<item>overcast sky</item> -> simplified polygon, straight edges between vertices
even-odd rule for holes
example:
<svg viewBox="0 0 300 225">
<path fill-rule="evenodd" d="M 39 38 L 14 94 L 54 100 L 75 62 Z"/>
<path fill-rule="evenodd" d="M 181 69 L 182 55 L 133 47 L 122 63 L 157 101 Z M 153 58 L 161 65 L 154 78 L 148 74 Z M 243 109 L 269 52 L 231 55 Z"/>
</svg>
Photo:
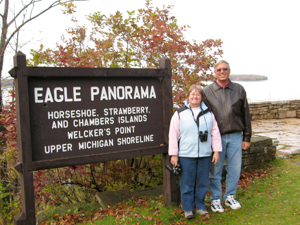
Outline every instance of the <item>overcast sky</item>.
<svg viewBox="0 0 300 225">
<path fill-rule="evenodd" d="M 178 20 L 178 25 L 190 25 L 191 27 L 184 35 L 190 40 L 194 39 L 200 42 L 209 38 L 216 39 L 222 39 L 224 53 L 223 58 L 230 63 L 232 74 L 250 74 L 265 75 L 272 79 L 279 79 L 279 76 L 299 79 L 300 72 L 294 69 L 299 61 L 300 45 L 299 46 L 300 34 L 299 29 L 300 15 L 299 11 L 300 7 L 300 0 L 252 0 L 250 1 L 238 0 L 152 0 L 153 4 L 161 9 L 163 5 L 174 5 L 172 13 Z M 38 49 L 42 41 L 45 47 L 52 47 L 56 42 L 60 42 L 60 38 L 65 29 L 71 25 L 68 18 L 60 12 L 60 7 L 46 13 L 34 21 L 30 22 L 23 31 L 23 36 L 20 42 L 25 42 L 31 38 L 32 42 L 20 50 L 30 59 L 29 49 Z M 88 0 L 90 1 L 76 3 L 78 6 L 77 10 L 80 14 L 79 18 L 84 18 L 84 15 L 100 10 L 103 14 L 114 13 L 118 10 L 125 14 L 127 10 L 134 10 L 139 8 L 143 8 L 145 4 L 145 0 Z M 12 66 L 12 60 L 7 59 L 3 73 L 6 73 Z"/>
</svg>

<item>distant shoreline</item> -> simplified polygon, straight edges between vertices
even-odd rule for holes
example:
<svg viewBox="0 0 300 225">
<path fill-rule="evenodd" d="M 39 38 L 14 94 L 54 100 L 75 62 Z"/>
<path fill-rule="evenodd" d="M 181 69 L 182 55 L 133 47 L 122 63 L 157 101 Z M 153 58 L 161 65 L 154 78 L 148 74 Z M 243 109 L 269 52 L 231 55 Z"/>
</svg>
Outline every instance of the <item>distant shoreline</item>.
<svg viewBox="0 0 300 225">
<path fill-rule="evenodd" d="M 235 81 L 259 81 L 268 80 L 268 77 L 267 76 L 259 75 L 230 75 L 230 80 Z"/>
</svg>

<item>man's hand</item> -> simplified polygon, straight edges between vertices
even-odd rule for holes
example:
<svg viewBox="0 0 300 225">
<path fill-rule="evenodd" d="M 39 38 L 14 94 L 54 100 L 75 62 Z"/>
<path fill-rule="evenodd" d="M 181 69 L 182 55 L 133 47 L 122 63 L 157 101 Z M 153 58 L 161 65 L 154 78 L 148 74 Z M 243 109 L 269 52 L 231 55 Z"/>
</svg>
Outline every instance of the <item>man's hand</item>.
<svg viewBox="0 0 300 225">
<path fill-rule="evenodd" d="M 242 142 L 242 149 L 244 150 L 248 150 L 246 149 L 250 148 L 250 142 Z"/>
</svg>

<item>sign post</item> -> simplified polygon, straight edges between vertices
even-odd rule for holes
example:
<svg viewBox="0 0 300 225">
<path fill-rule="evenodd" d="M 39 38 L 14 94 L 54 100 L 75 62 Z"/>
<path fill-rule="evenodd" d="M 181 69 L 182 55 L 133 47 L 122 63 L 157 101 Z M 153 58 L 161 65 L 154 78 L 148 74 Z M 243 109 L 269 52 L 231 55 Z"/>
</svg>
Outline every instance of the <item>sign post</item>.
<svg viewBox="0 0 300 225">
<path fill-rule="evenodd" d="M 9 72 L 15 79 L 18 135 L 20 163 L 15 167 L 21 174 L 22 213 L 15 217 L 15 224 L 35 224 L 35 214 L 32 171 L 44 169 L 111 161 L 157 154 L 163 154 L 163 169 L 165 204 L 168 205 L 178 201 L 179 197 L 175 196 L 177 188 L 174 184 L 176 177 L 170 174 L 164 167 L 169 163 L 168 150 L 168 134 L 169 124 L 172 114 L 171 64 L 169 59 L 160 59 L 160 69 L 130 69 L 108 68 L 75 68 L 41 67 L 26 67 L 26 56 L 20 52 L 14 57 L 14 68 Z"/>
</svg>

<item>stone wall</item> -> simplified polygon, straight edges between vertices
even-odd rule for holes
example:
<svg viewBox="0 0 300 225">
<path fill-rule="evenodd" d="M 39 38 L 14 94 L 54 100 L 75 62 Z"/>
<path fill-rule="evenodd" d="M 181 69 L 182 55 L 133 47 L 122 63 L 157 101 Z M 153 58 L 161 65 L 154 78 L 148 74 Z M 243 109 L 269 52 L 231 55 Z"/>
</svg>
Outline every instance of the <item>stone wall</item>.
<svg viewBox="0 0 300 225">
<path fill-rule="evenodd" d="M 272 139 L 268 137 L 262 136 L 257 136 L 253 135 L 251 139 L 251 147 L 247 150 L 243 150 L 242 161 L 242 171 L 245 171 L 260 167 L 262 163 L 270 162 L 275 160 L 276 147 Z M 163 186 L 154 187 L 135 191 L 123 190 L 107 192 L 100 192 L 96 194 L 96 199 L 102 208 L 106 208 L 110 205 L 114 205 L 121 201 L 129 199 L 135 196 L 158 196 L 163 194 Z M 224 165 L 223 170 L 223 181 L 225 180 L 226 172 L 226 165 Z M 179 184 L 177 192 L 179 196 L 179 192 L 180 194 L 179 188 Z"/>
<path fill-rule="evenodd" d="M 251 139 L 251 147 L 247 150 L 243 150 L 242 159 L 242 171 L 250 170 L 256 168 L 258 168 L 261 163 L 270 162 L 276 159 L 276 147 L 277 143 L 272 140 L 271 138 L 263 136 L 259 136 L 253 135 Z"/>
<path fill-rule="evenodd" d="M 251 118 L 252 120 L 267 119 L 272 119 L 293 118 L 300 118 L 300 100 L 289 100 L 285 101 L 277 101 L 257 102 L 249 103 L 249 107 Z"/>
</svg>

